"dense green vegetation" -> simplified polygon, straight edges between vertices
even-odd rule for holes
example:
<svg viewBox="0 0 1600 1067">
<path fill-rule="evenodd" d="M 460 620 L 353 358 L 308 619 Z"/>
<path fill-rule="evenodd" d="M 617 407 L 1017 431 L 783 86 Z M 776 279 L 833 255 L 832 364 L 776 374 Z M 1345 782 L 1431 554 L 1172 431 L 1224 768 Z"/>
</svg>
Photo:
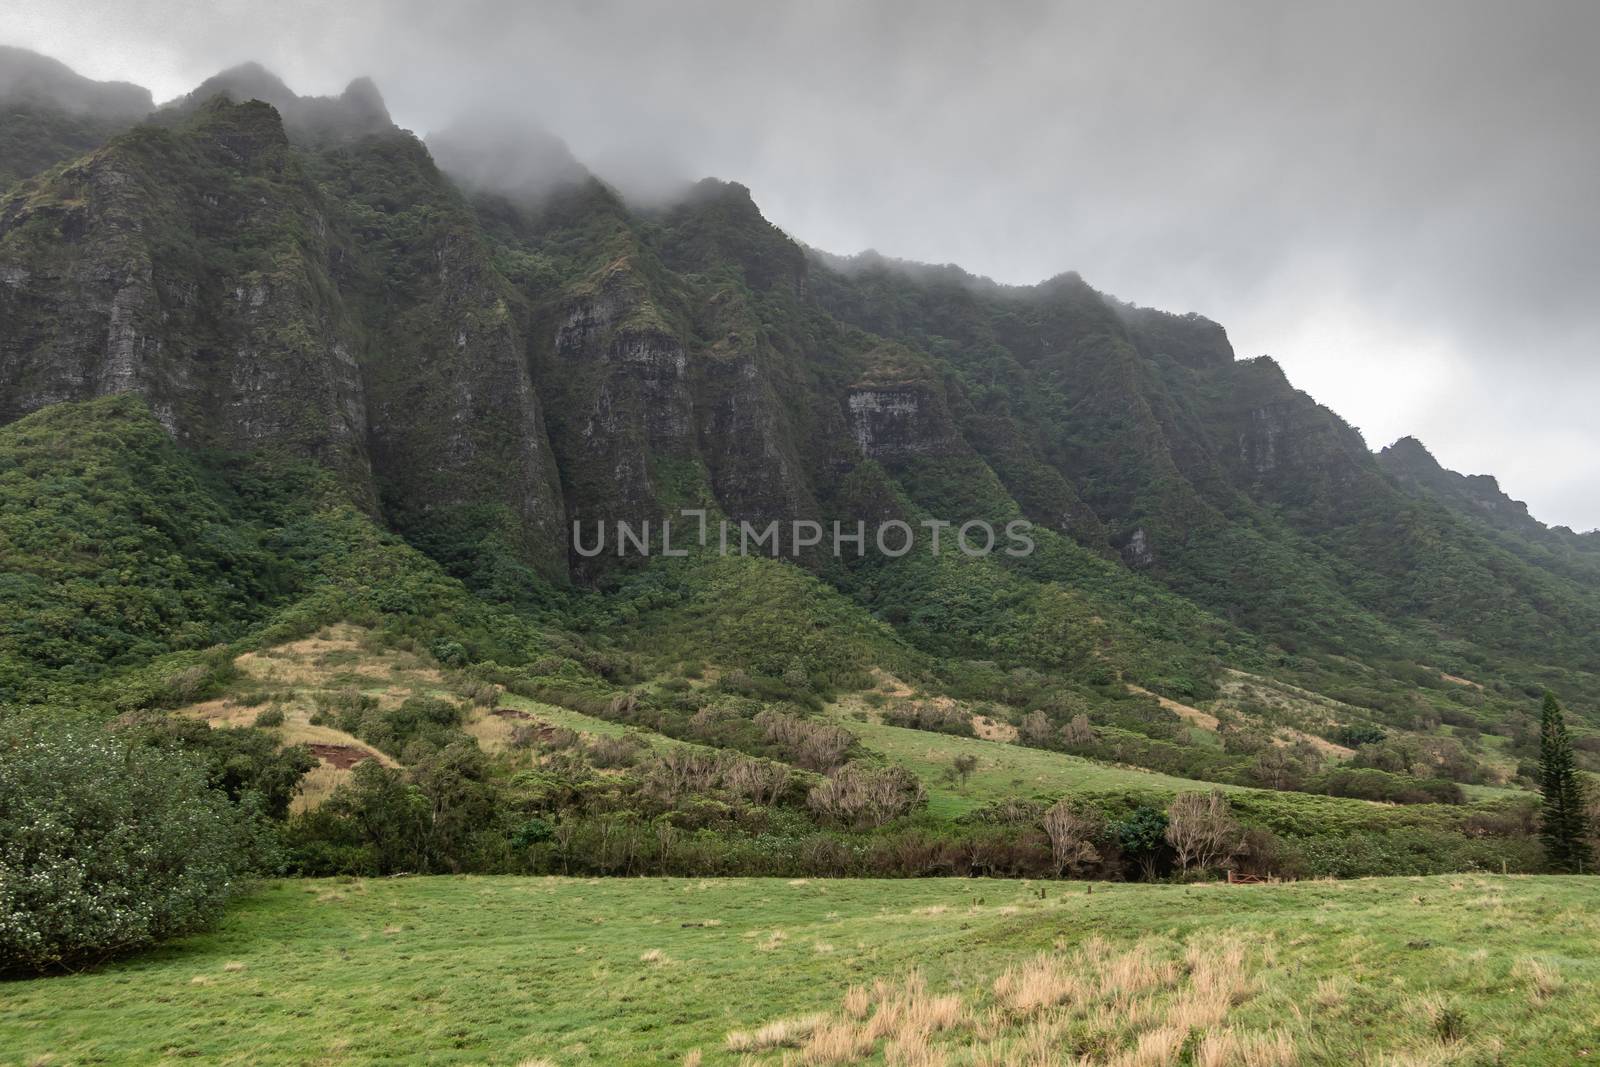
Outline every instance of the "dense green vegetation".
<svg viewBox="0 0 1600 1067">
<path fill-rule="evenodd" d="M 274 842 L 264 826 L 262 808 L 249 797 L 236 805 L 213 789 L 185 758 L 152 747 L 132 747 L 94 732 L 22 730 L 11 724 L 0 727 L 0 973 L 77 969 L 196 930 L 215 920 L 248 874 L 272 867 Z"/>
</svg>

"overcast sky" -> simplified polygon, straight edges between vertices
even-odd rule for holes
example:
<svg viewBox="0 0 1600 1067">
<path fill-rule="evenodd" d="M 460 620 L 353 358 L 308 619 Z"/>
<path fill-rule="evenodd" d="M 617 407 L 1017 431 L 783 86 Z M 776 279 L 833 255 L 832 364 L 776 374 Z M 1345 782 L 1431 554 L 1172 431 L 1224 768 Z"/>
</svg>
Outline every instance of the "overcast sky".
<svg viewBox="0 0 1600 1067">
<path fill-rule="evenodd" d="M 1542 520 L 1591 529 L 1600 519 L 1600 167 L 1600 2 L 1325 2 L 872 3 L 867 0 L 516 3 L 502 2 L 8 0 L 0 14 L 0 41 L 46 51 L 91 77 L 136 81 L 167 100 L 227 65 L 258 59 L 302 93 L 336 93 L 355 75 L 375 77 L 399 123 L 423 133 L 486 101 L 531 112 L 602 173 L 667 181 L 710 174 L 747 183 L 766 215 L 802 241 L 839 253 L 871 248 L 902 258 L 958 264 L 1005 282 L 1032 282 L 1071 268 L 1101 289 L 1141 304 L 1205 314 L 1225 324 L 1240 356 L 1275 355 L 1296 383 L 1358 425 L 1374 448 L 1413 433 L 1454 469 L 1495 475 Z"/>
</svg>

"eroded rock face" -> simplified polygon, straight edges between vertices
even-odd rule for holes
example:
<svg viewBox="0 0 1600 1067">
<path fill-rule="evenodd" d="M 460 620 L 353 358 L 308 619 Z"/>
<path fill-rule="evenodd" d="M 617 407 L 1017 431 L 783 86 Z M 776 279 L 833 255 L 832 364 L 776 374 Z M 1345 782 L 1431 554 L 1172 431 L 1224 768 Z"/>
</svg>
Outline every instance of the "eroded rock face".
<svg viewBox="0 0 1600 1067">
<path fill-rule="evenodd" d="M 381 496 L 392 521 L 425 537 L 469 544 L 489 531 L 552 577 L 565 577 L 564 518 L 554 461 L 505 287 L 462 207 L 414 140 L 398 132 L 339 155 L 342 167 L 327 187 L 312 180 L 272 106 L 212 100 L 171 125 L 141 127 L 47 181 L 22 185 L 0 202 L 0 313 L 8 327 L 0 339 L 0 419 L 9 420 L 57 401 L 140 392 L 176 439 L 194 446 L 300 455 L 334 469 L 359 503 L 376 510 Z M 366 164 L 383 168 L 389 180 L 413 183 L 405 203 L 368 206 L 358 235 L 343 215 L 360 196 L 337 183 Z M 414 211 L 432 203 L 420 227 Z"/>
<path fill-rule="evenodd" d="M 661 493 L 652 466 L 662 460 L 686 462 L 693 458 L 695 422 L 686 353 L 678 336 L 670 330 L 643 283 L 624 263 L 609 268 L 591 289 L 568 297 L 553 328 L 551 351 L 539 374 L 540 391 L 550 402 L 552 444 L 560 461 L 568 506 L 574 520 L 640 519 L 661 511 Z"/>
<path fill-rule="evenodd" d="M 818 509 L 812 486 L 812 475 L 801 452 L 806 443 L 818 458 L 833 454 L 829 441 L 837 439 L 842 427 L 827 424 L 807 443 L 784 402 L 783 387 L 774 375 L 775 354 L 763 349 L 753 333 L 733 330 L 696 367 L 697 418 L 700 450 L 709 473 L 712 491 L 724 511 L 732 518 L 749 521 L 817 517 Z"/>
<path fill-rule="evenodd" d="M 964 450 L 941 397 L 929 386 L 919 383 L 899 385 L 853 387 L 845 398 L 851 429 L 857 447 L 865 458 L 888 461 L 912 457 L 936 457 L 956 454 Z"/>
<path fill-rule="evenodd" d="M 1138 569 L 1148 568 L 1156 564 L 1156 556 L 1148 534 L 1142 526 L 1134 529 L 1121 550 L 1122 557 L 1129 566 Z"/>
</svg>

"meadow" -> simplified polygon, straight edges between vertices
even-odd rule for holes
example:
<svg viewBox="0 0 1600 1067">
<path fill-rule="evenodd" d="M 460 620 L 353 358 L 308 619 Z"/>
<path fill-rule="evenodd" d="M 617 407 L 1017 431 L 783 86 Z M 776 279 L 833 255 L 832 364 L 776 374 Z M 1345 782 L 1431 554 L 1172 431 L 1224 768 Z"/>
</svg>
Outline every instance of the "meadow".
<svg viewBox="0 0 1600 1067">
<path fill-rule="evenodd" d="M 956 816 L 994 802 L 1019 797 L 1055 798 L 1062 794 L 1130 790 L 1179 792 L 1199 788 L 1215 788 L 1238 793 L 1242 787 L 1225 784 L 1201 783 L 1135 767 L 1112 765 L 1057 752 L 1002 741 L 971 738 L 902 727 L 836 714 L 837 723 L 855 734 L 867 749 L 917 774 L 927 787 L 930 813 L 940 816 Z M 965 779 L 953 779 L 949 773 L 959 756 L 971 756 L 976 764 Z"/>
<path fill-rule="evenodd" d="M 1600 1047 L 1600 884 L 1591 878 L 1462 876 L 1240 886 L 965 880 L 600 879 L 448 877 L 270 882 L 238 902 L 218 929 L 91 972 L 0 984 L 0 1062 L 9 1066 L 110 1063 L 345 1064 L 384 1062 L 517 1065 L 712 1064 L 1256 1065 L 1578 1064 Z"/>
</svg>

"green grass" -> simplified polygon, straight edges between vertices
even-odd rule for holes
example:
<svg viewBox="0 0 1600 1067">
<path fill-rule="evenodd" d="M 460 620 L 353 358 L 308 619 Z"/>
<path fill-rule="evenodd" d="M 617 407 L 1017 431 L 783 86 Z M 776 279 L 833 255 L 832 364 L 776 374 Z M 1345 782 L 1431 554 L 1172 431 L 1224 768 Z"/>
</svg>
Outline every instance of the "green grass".
<svg viewBox="0 0 1600 1067">
<path fill-rule="evenodd" d="M 1298 1046 L 1301 1065 L 1375 1063 L 1380 1052 L 1406 1052 L 1407 1062 L 1569 1064 L 1598 1046 L 1592 1006 L 1600 1000 L 1600 924 L 1594 879 L 1447 877 L 1239 887 L 986 881 L 595 880 L 461 877 L 273 883 L 239 903 L 218 930 L 96 972 L 0 984 L 0 1063 L 369 1063 L 515 1064 L 542 1057 L 555 1064 L 675 1063 L 698 1047 L 709 1065 L 741 1062 L 723 1046 L 724 1033 L 803 1013 L 835 1011 L 848 987 L 921 969 L 931 993 L 955 992 L 974 1012 L 988 1009 L 995 976 L 1040 952 L 1070 953 L 1097 935 L 1117 954 L 1140 942 L 1156 959 L 1182 959 L 1185 946 L 1246 945 L 1249 988 L 1228 1012 L 1227 1025 L 1254 1033 L 1281 1027 Z M 1442 1042 L 1435 1018 L 1451 1012 L 1454 1041 Z M 941 1039 L 953 1047 L 971 1043 L 970 1030 Z"/>
<path fill-rule="evenodd" d="M 1483 785 L 1477 784 L 1462 784 L 1461 788 L 1470 802 L 1490 802 L 1510 798 L 1523 798 L 1538 797 L 1536 793 L 1516 787 Z"/>
<path fill-rule="evenodd" d="M 834 720 L 857 735 L 863 746 L 916 773 L 927 785 L 930 811 L 941 816 L 959 815 L 994 801 L 1019 797 L 1053 798 L 1065 792 L 1106 792 L 1126 790 L 1175 791 L 1221 789 L 1238 792 L 1240 787 L 1184 779 L 1146 770 L 1102 764 L 1071 755 L 1002 742 L 977 739 L 856 720 L 847 715 L 836 715 Z M 965 783 L 954 784 L 944 776 L 958 755 L 969 754 L 977 758 L 977 767 Z"/>
<path fill-rule="evenodd" d="M 622 736 L 631 730 L 627 725 L 608 721 L 560 706 L 531 699 L 505 692 L 500 698 L 499 706 L 524 711 L 552 725 L 599 737 Z M 671 741 L 656 734 L 637 731 L 654 742 L 659 738 L 663 741 Z"/>
</svg>

